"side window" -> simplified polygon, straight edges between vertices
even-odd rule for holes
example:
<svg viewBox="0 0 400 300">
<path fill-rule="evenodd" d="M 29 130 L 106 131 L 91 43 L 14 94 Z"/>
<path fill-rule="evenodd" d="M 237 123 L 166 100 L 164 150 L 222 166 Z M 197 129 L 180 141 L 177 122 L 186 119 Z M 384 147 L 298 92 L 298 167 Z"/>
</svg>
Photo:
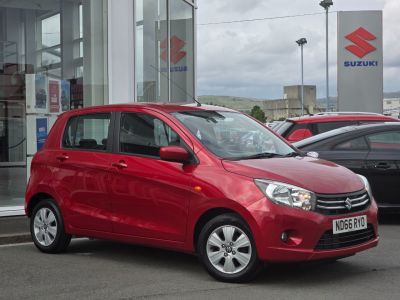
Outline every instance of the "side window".
<svg viewBox="0 0 400 300">
<path fill-rule="evenodd" d="M 343 142 L 333 147 L 334 150 L 346 150 L 350 151 L 359 150 L 369 150 L 368 145 L 364 137 L 360 137 L 355 139 L 354 139 Z"/>
<path fill-rule="evenodd" d="M 400 131 L 392 131 L 388 132 L 383 132 L 367 136 L 367 139 L 370 145 L 371 150 L 378 151 L 399 151 L 400 149 Z"/>
<path fill-rule="evenodd" d="M 120 152 L 132 154 L 151 156 L 155 157 L 159 157 L 159 151 L 161 147 L 172 145 L 181 145 L 180 137 L 163 121 L 155 117 L 146 114 L 136 113 L 123 113 L 121 116 L 119 142 L 120 140 Z"/>
<path fill-rule="evenodd" d="M 344 121 L 342 122 L 327 122 L 315 123 L 316 130 L 316 134 L 324 133 L 325 132 L 335 129 L 356 124 L 356 122 Z"/>
<path fill-rule="evenodd" d="M 110 114 L 93 114 L 89 115 L 84 115 L 71 118 L 68 123 L 65 130 L 62 144 L 64 148 L 105 151 L 107 147 L 108 135 L 110 123 Z"/>
</svg>

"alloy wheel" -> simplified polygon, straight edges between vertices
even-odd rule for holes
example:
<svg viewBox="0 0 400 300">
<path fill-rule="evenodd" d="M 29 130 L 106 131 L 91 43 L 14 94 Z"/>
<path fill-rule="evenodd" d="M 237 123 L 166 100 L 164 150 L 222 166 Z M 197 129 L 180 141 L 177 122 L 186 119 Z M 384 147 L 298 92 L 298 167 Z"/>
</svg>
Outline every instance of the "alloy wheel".
<svg viewBox="0 0 400 300">
<path fill-rule="evenodd" d="M 207 241 L 206 249 L 208 258 L 211 263 L 217 270 L 226 274 L 234 274 L 238 273 L 247 267 L 252 257 L 252 246 L 249 237 L 238 227 L 230 225 L 227 225 L 216 228 L 210 235 Z"/>
<path fill-rule="evenodd" d="M 56 237 L 57 233 L 58 226 L 57 225 L 57 221 L 54 213 L 47 207 L 43 207 L 37 211 L 34 220 L 34 234 L 36 239 L 40 244 L 40 245 L 48 247 L 53 243 Z"/>
</svg>

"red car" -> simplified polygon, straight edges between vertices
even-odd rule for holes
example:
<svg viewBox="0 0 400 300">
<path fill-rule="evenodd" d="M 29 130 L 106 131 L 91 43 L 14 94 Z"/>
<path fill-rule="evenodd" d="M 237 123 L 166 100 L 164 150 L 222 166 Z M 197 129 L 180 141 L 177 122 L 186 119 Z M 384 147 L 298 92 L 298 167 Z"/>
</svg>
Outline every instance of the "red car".
<svg viewBox="0 0 400 300">
<path fill-rule="evenodd" d="M 264 262 L 280 261 L 284 262 L 342 258 L 375 246 L 378 242 L 377 207 L 365 178 L 333 163 L 305 156 L 262 124 L 243 114 L 229 109 L 202 105 L 144 104 L 129 104 L 86 108 L 70 111 L 61 115 L 53 127 L 43 148 L 33 158 L 25 205 L 26 213 L 30 220 L 31 232 L 34 243 L 42 252 L 55 253 L 66 250 L 72 235 L 115 240 L 171 249 L 198 254 L 207 271 L 217 279 L 230 282 L 247 281 L 254 277 Z"/>
<path fill-rule="evenodd" d="M 389 116 L 373 113 L 338 112 L 332 113 L 324 113 L 313 115 L 287 119 L 286 121 L 274 128 L 274 130 L 288 141 L 293 143 L 318 134 L 342 127 L 353 125 L 367 124 L 371 123 L 388 122 L 398 122 L 399 119 Z"/>
</svg>

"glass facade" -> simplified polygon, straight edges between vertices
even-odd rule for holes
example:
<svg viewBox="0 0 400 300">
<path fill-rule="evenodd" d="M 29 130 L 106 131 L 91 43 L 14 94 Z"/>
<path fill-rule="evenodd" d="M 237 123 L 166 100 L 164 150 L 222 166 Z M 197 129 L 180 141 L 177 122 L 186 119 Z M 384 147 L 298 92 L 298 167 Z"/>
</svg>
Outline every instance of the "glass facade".
<svg viewBox="0 0 400 300">
<path fill-rule="evenodd" d="M 193 102 L 195 91 L 195 1 L 183 0 L 34 0 L 25 1 L 9 0 L 0 2 L 0 217 L 6 209 L 21 208 L 32 157 L 43 145 L 50 129 L 59 114 L 68 110 L 88 106 L 126 102 Z"/>
<path fill-rule="evenodd" d="M 193 5 L 183 0 L 137 0 L 135 7 L 135 18 L 136 88 L 137 102 L 193 102 L 194 92 L 194 11 Z"/>
<path fill-rule="evenodd" d="M 42 0 L 22 1 L 12 0 L 0 2 L 0 208 L 22 206 L 31 157 L 42 145 L 52 124 L 60 113 L 73 108 L 108 103 L 107 82 L 107 0 Z"/>
</svg>

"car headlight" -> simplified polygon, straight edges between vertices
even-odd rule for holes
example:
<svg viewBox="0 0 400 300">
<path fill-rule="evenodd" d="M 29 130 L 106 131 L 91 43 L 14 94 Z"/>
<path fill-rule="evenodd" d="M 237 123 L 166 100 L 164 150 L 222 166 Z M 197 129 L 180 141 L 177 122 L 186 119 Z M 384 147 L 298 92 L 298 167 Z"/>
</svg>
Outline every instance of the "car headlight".
<svg viewBox="0 0 400 300">
<path fill-rule="evenodd" d="M 314 193 L 299 187 L 280 182 L 266 180 L 260 179 L 255 179 L 255 183 L 266 196 L 270 200 L 275 203 L 284 205 L 309 211 L 315 208 L 316 197 Z"/>
<path fill-rule="evenodd" d="M 368 180 L 365 176 L 358 174 L 357 174 L 362 181 L 365 187 L 365 188 L 369 195 L 369 197 L 372 197 L 372 191 Z"/>
</svg>

